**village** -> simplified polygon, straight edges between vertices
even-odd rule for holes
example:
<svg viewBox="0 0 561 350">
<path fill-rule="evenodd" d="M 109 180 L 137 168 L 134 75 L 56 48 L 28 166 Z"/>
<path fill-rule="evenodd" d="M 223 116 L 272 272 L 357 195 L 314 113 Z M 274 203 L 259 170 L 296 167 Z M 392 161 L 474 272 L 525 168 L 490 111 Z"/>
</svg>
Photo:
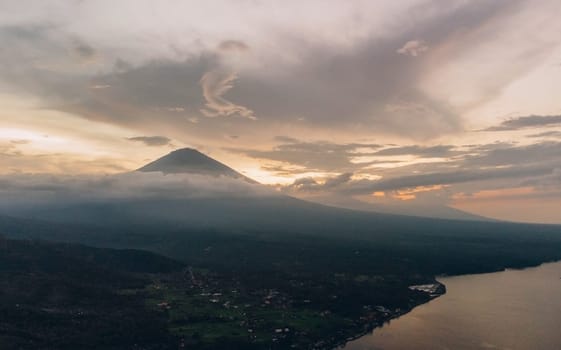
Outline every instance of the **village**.
<svg viewBox="0 0 561 350">
<path fill-rule="evenodd" d="M 179 337 L 184 346 L 230 342 L 249 343 L 259 347 L 265 344 L 274 348 L 304 348 L 327 349 L 354 339 L 406 312 L 418 302 L 412 300 L 412 304 L 401 307 L 367 304 L 358 305 L 350 299 L 337 294 L 336 284 L 327 296 L 324 288 L 314 283 L 295 279 L 286 281 L 289 288 L 249 288 L 240 280 L 232 276 L 225 277 L 206 270 L 187 267 L 184 271 L 169 278 L 155 281 L 145 292 L 149 294 L 149 306 L 167 315 L 171 333 Z M 408 288 L 412 295 L 425 295 L 429 298 L 437 295 L 438 289 L 431 290 Z M 296 291 L 290 294 L 286 289 Z"/>
</svg>

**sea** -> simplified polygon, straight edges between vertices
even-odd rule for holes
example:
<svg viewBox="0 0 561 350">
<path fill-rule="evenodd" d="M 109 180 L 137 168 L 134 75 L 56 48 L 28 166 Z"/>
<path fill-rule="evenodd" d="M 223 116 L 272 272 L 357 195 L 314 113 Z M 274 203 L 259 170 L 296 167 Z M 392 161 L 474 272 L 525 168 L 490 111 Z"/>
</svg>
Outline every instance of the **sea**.
<svg viewBox="0 0 561 350">
<path fill-rule="evenodd" d="M 506 270 L 501 272 L 436 278 L 447 288 L 446 294 L 418 307 L 372 332 L 345 345 L 344 350 L 471 350 L 475 349 L 522 350 L 561 350 L 561 262 L 557 262 L 520 270 Z"/>
</svg>

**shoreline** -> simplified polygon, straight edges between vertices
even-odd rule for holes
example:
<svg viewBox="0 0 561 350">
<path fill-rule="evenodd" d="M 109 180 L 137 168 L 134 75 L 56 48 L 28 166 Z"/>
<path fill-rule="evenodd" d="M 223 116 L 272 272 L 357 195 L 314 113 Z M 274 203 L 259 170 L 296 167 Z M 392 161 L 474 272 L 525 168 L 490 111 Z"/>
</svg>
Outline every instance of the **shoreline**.
<svg viewBox="0 0 561 350">
<path fill-rule="evenodd" d="M 347 343 L 351 342 L 360 338 L 373 332 L 377 329 L 382 327 L 393 320 L 397 319 L 407 314 L 417 307 L 423 305 L 427 304 L 436 299 L 446 294 L 446 286 L 442 283 L 435 279 L 432 284 L 438 285 L 439 292 L 430 294 L 430 299 L 420 303 L 416 304 L 411 307 L 407 309 L 400 309 L 400 311 L 393 313 L 386 318 L 381 321 L 374 324 L 368 325 L 368 329 L 366 329 L 359 333 L 345 338 L 345 340 L 334 343 L 330 345 L 329 349 L 335 350 L 336 349 L 344 349 Z"/>
<path fill-rule="evenodd" d="M 561 259 L 551 259 L 553 260 L 548 260 L 538 263 L 521 266 L 513 267 L 508 267 L 498 268 L 493 270 L 489 270 L 480 272 L 472 272 L 455 274 L 445 275 L 447 274 L 435 276 L 435 279 L 442 278 L 451 278 L 463 276 L 480 275 L 490 274 L 507 271 L 511 270 L 514 271 L 520 271 L 533 268 L 537 268 L 543 265 L 561 262 Z"/>
<path fill-rule="evenodd" d="M 560 339 L 551 320 L 559 320 L 559 300 L 555 298 L 559 293 L 561 286 L 559 279 L 561 268 L 561 259 L 521 269 L 509 269 L 493 274 L 484 274 L 441 279 L 442 283 L 446 284 L 448 297 L 436 303 L 414 310 L 409 316 L 345 345 L 344 349 L 366 349 L 374 348 L 401 349 L 418 348 L 429 349 L 438 347 L 470 349 L 480 347 L 484 344 L 491 344 L 498 348 L 530 348 L 557 349 Z M 509 322 L 501 322 L 507 318 Z M 483 320 L 478 319 L 483 314 Z"/>
<path fill-rule="evenodd" d="M 561 259 L 553 259 L 555 260 L 546 261 L 536 264 L 529 265 L 522 267 L 507 267 L 500 269 L 476 273 L 470 273 L 450 275 L 440 275 L 435 278 L 435 282 L 443 288 L 442 293 L 431 295 L 430 299 L 424 302 L 415 305 L 408 309 L 393 315 L 382 321 L 382 324 L 376 324 L 371 328 L 353 336 L 349 337 L 345 340 L 335 344 L 330 349 L 336 350 L 345 349 L 346 344 L 369 334 L 372 334 L 376 329 L 381 328 L 386 324 L 407 314 L 419 306 L 427 304 L 436 299 L 446 294 L 446 285 L 437 280 L 440 278 L 450 278 L 477 275 L 482 275 L 498 273 L 511 270 L 516 271 L 521 271 L 523 270 L 537 268 L 547 264 L 553 264 L 561 262 Z"/>
</svg>

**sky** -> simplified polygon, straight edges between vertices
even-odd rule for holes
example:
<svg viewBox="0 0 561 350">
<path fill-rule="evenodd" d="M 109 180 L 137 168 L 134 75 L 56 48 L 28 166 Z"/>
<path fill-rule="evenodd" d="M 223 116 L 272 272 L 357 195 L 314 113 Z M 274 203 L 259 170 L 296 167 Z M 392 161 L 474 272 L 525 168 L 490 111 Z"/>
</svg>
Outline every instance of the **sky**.
<svg viewBox="0 0 561 350">
<path fill-rule="evenodd" d="M 446 206 L 497 219 L 561 224 L 561 25 L 559 0 L 523 0 L 283 1 L 149 1 L 137 0 L 0 1 L 0 172 L 5 178 L 33 174 L 73 175 L 114 174 L 131 171 L 177 148 L 192 147 L 277 190 L 298 197 L 322 201 L 359 201 L 373 205 L 433 207 Z"/>
</svg>

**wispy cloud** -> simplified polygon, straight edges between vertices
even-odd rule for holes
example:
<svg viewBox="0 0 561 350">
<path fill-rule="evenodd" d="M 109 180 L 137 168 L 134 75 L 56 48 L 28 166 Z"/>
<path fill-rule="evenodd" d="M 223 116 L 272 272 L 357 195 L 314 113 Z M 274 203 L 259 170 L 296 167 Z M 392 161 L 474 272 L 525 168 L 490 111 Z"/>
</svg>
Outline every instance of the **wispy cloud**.
<svg viewBox="0 0 561 350">
<path fill-rule="evenodd" d="M 500 124 L 496 126 L 490 127 L 483 131 L 507 131 L 523 129 L 528 128 L 534 128 L 552 126 L 561 125 L 561 115 L 550 115 L 546 116 L 538 115 L 532 115 L 528 116 L 523 116 L 510 119 L 504 121 Z"/>
<path fill-rule="evenodd" d="M 448 147 L 428 148 L 420 152 L 416 147 L 411 147 L 409 155 L 419 154 L 430 157 L 433 152 L 439 153 L 443 151 L 450 157 L 447 162 L 436 164 L 397 165 L 384 171 L 380 169 L 373 171 L 382 178 L 373 179 L 358 178 L 346 173 L 333 177 L 310 177 L 299 179 L 287 187 L 291 191 L 335 193 L 350 195 L 369 195 L 377 191 L 398 191 L 423 187 L 430 187 L 448 185 L 473 184 L 474 188 L 480 187 L 484 182 L 502 181 L 503 186 L 509 182 L 511 186 L 528 185 L 528 179 L 541 183 L 547 180 L 551 184 L 552 174 L 558 174 L 561 167 L 561 143 L 549 142 L 544 142 L 531 145 L 523 146 L 496 144 L 483 145 L 450 151 Z M 405 155 L 407 148 L 388 148 L 388 150 L 396 150 L 396 154 Z M 354 172 L 365 171 L 357 167 Z M 526 159 L 522 164 L 519 159 Z"/>
<path fill-rule="evenodd" d="M 213 117 L 237 115 L 250 119 L 256 120 L 256 118 L 253 111 L 245 107 L 229 101 L 223 96 L 234 87 L 234 83 L 238 77 L 236 73 L 232 72 L 228 72 L 221 70 L 214 70 L 204 74 L 200 81 L 204 97 L 206 100 L 206 104 L 205 108 L 201 109 L 201 113 L 208 117 Z"/>
<path fill-rule="evenodd" d="M 269 150 L 260 150 L 245 148 L 236 148 L 230 147 L 225 150 L 258 159 L 264 159 L 289 164 L 300 167 L 309 171 L 347 171 L 356 169 L 356 164 L 352 163 L 351 159 L 359 155 L 367 155 L 374 152 L 382 146 L 374 143 L 345 143 L 339 144 L 327 141 L 323 141 L 307 142 L 288 137 L 279 136 L 275 139 L 281 143 Z"/>
<path fill-rule="evenodd" d="M 131 141 L 140 142 L 148 146 L 161 146 L 170 145 L 172 140 L 170 138 L 163 136 L 139 136 L 135 137 L 132 137 L 126 138 Z"/>
<path fill-rule="evenodd" d="M 397 53 L 414 57 L 416 57 L 428 51 L 429 47 L 425 41 L 421 40 L 411 40 L 407 42 L 404 45 L 396 51 Z"/>
<path fill-rule="evenodd" d="M 561 131 L 555 131 L 557 130 L 553 131 L 548 131 L 540 133 L 529 135 L 526 137 L 535 138 L 561 138 Z"/>
<path fill-rule="evenodd" d="M 91 46 L 82 40 L 78 39 L 73 39 L 71 49 L 72 54 L 76 56 L 81 62 L 86 63 L 90 63 L 96 60 L 98 56 L 98 52 Z"/>
<path fill-rule="evenodd" d="M 226 40 L 221 42 L 218 46 L 219 50 L 228 51 L 246 51 L 250 49 L 249 45 L 242 41 L 236 40 Z"/>
<path fill-rule="evenodd" d="M 392 147 L 386 148 L 377 152 L 372 155 L 377 156 L 385 156 L 408 155 L 430 157 L 448 157 L 454 154 L 453 150 L 455 146 L 447 145 L 441 145 L 425 147 L 421 146 L 414 145 L 412 146 Z"/>
<path fill-rule="evenodd" d="M 106 89 L 111 87 L 111 85 L 107 84 L 95 84 L 90 86 L 91 89 Z"/>
<path fill-rule="evenodd" d="M 160 199 L 221 198 L 225 196 L 276 196 L 275 191 L 266 187 L 250 184 L 242 180 L 221 178 L 221 179 L 201 175 L 187 174 L 171 174 L 130 172 L 125 174 L 96 176 L 92 175 L 59 176 L 51 175 L 0 175 L 0 206 L 9 210 L 10 206 L 27 207 L 38 205 L 48 205 L 80 203 L 121 200 L 146 199 Z"/>
</svg>

